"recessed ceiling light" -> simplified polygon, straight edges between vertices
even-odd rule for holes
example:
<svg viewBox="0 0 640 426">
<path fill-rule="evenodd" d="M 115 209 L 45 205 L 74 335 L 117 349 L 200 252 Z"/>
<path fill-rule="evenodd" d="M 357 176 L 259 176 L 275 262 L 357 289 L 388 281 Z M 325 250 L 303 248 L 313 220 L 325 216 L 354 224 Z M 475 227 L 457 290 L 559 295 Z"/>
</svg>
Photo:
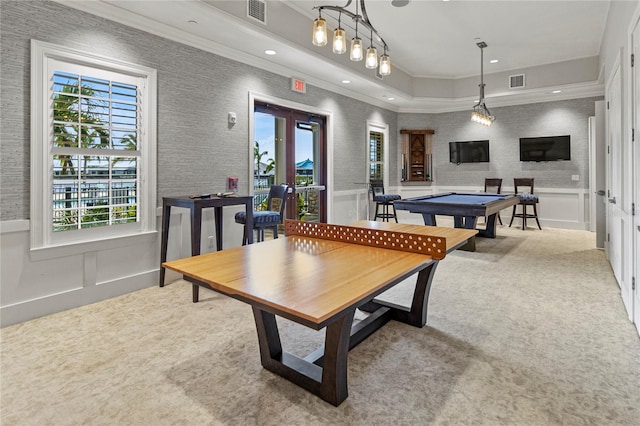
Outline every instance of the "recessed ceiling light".
<svg viewBox="0 0 640 426">
<path fill-rule="evenodd" d="M 490 59 L 490 63 L 495 64 L 493 63 L 497 63 L 500 61 L 496 59 L 492 59 L 491 61 Z"/>
<path fill-rule="evenodd" d="M 277 52 L 276 51 L 271 49 L 268 49 L 263 52 L 267 55 L 276 55 Z"/>
<path fill-rule="evenodd" d="M 563 92 L 560 90 L 553 90 L 552 93 L 555 94 Z"/>
<path fill-rule="evenodd" d="M 345 84 L 349 84 L 352 82 L 349 80 L 342 80 L 342 83 Z"/>
<path fill-rule="evenodd" d="M 392 101 L 396 99 L 393 97 L 388 97 L 387 100 Z"/>
</svg>

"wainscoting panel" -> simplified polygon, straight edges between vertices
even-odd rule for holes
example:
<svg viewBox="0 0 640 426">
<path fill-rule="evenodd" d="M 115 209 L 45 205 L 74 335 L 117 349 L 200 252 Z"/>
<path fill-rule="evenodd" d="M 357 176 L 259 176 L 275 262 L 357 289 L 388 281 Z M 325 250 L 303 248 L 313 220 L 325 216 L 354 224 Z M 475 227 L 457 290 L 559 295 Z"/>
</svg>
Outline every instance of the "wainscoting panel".
<svg viewBox="0 0 640 426">
<path fill-rule="evenodd" d="M 123 247 L 104 249 L 90 247 L 82 253 L 41 260 L 32 260 L 29 253 L 29 220 L 3 222 L 0 227 L 0 286 L 0 327 L 9 325 L 121 295 L 158 284 L 160 258 L 161 212 L 160 207 L 157 211 L 158 234 L 134 239 L 132 243 Z M 167 259 L 171 260 L 190 256 L 190 218 L 188 209 L 172 208 Z M 228 248 L 240 246 L 242 242 L 242 226 L 235 223 L 234 214 L 243 208 L 224 207 L 223 218 L 223 247 Z M 201 253 L 215 251 L 215 231 L 213 209 L 204 209 L 203 216 Z M 178 274 L 168 270 L 164 282 L 169 283 L 182 277 Z"/>
</svg>

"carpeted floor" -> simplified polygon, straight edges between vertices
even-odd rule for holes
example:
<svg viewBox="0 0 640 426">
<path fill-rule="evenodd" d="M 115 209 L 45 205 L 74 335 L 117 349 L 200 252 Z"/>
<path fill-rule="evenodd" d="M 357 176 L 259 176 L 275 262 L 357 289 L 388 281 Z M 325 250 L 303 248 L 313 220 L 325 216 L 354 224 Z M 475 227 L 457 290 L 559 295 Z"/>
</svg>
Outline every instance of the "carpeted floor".
<svg viewBox="0 0 640 426">
<path fill-rule="evenodd" d="M 1 425 L 385 425 L 584 425 L 640 425 L 640 340 L 622 305 L 619 290 L 602 251 L 595 249 L 593 233 L 552 229 L 540 230 L 499 227 L 497 239 L 478 239 L 476 253 L 455 251 L 439 264 L 431 293 L 427 326 L 422 329 L 391 322 L 349 353 L 349 398 L 336 408 L 261 367 L 251 307 L 213 292 L 201 291 L 201 302 L 192 304 L 190 286 L 180 281 L 1 329 Z M 303 355 L 313 350 L 323 339 L 323 334 L 283 320 L 281 324 L 284 349 Z M 407 281 L 385 296 L 397 301 L 409 296 L 411 283 Z"/>
</svg>

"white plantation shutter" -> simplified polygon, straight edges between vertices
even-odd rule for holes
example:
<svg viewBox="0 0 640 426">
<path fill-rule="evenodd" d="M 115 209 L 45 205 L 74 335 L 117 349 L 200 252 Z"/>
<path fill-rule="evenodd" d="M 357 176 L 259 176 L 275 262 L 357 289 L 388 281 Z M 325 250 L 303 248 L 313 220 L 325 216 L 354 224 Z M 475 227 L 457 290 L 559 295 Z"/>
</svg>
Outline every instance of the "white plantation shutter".
<svg viewBox="0 0 640 426">
<path fill-rule="evenodd" d="M 369 149 L 370 157 L 369 161 L 370 167 L 370 179 L 383 180 L 384 178 L 384 135 L 380 132 L 371 131 L 369 134 L 370 146 L 370 151 Z"/>
<path fill-rule="evenodd" d="M 51 108 L 52 112 L 51 118 L 52 210 L 52 230 L 56 232 L 133 222 L 138 222 L 138 207 L 140 150 L 137 145 L 141 141 L 139 135 L 139 102 L 138 79 L 131 79 L 121 75 L 112 75 L 97 77 L 74 73 L 76 67 L 52 60 Z"/>
</svg>

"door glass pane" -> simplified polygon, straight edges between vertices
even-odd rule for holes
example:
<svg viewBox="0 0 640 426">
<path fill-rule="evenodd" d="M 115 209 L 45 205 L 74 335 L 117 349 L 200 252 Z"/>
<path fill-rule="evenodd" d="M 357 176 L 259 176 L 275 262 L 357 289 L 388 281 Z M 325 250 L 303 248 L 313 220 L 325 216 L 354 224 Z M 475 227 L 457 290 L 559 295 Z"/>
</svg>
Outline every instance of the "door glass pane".
<svg viewBox="0 0 640 426">
<path fill-rule="evenodd" d="M 254 206 L 255 210 L 265 210 L 267 196 L 271 185 L 282 183 L 286 182 L 286 119 L 274 116 L 267 113 L 255 112 L 254 121 Z"/>
<path fill-rule="evenodd" d="M 320 147 L 320 127 L 317 123 L 296 120 L 295 133 L 295 179 L 297 191 L 297 214 L 299 220 L 318 222 L 321 205 L 321 198 L 318 190 L 313 189 L 308 187 L 319 183 Z"/>
</svg>

